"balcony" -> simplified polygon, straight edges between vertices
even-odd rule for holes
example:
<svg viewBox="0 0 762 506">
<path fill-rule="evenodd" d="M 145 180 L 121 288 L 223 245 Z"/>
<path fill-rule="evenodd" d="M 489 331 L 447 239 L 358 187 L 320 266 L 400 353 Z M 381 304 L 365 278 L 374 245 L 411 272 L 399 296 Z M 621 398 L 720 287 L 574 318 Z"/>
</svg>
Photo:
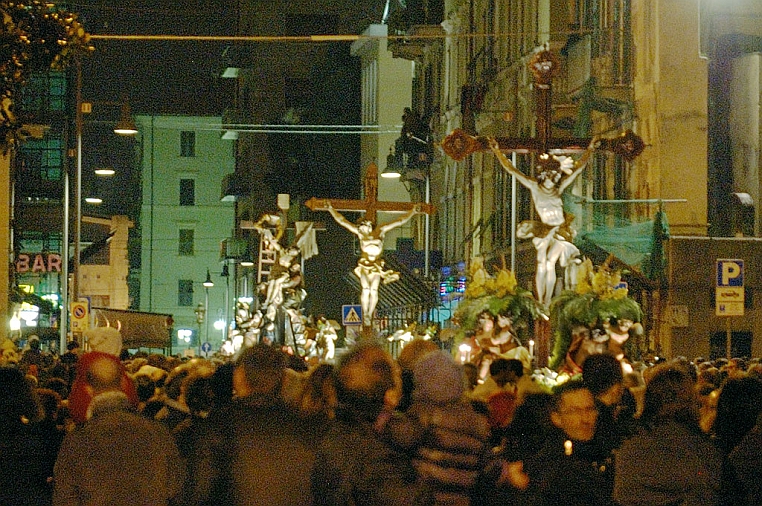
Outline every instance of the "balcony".
<svg viewBox="0 0 762 506">
<path fill-rule="evenodd" d="M 422 57 L 427 47 L 440 40 L 444 33 L 441 24 L 444 18 L 444 0 L 407 0 L 406 7 L 393 10 L 389 15 L 389 33 L 391 37 L 387 46 L 395 58 L 401 58 L 413 61 Z"/>
</svg>

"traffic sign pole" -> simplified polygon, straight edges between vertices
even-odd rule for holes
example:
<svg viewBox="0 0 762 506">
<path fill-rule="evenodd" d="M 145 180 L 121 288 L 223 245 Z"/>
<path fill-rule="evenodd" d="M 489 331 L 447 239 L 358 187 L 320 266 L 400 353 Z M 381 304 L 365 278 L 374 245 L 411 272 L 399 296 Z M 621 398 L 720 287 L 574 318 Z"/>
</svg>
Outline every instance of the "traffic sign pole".
<svg viewBox="0 0 762 506">
<path fill-rule="evenodd" d="M 732 332 L 730 316 L 743 316 L 745 308 L 744 263 L 743 259 L 716 259 L 716 316 L 726 316 L 726 358 L 732 359 Z"/>
</svg>

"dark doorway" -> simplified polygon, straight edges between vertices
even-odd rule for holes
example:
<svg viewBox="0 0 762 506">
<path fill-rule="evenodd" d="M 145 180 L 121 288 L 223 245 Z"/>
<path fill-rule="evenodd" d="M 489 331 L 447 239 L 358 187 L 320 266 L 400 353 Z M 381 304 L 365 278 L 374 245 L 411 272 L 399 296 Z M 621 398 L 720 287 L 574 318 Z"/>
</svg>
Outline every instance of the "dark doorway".
<svg viewBox="0 0 762 506">
<path fill-rule="evenodd" d="M 735 331 L 731 333 L 731 357 L 750 357 L 752 346 L 752 332 L 748 331 Z M 714 332 L 710 338 L 710 359 L 725 358 L 727 355 L 726 343 L 727 343 L 727 331 Z"/>
</svg>

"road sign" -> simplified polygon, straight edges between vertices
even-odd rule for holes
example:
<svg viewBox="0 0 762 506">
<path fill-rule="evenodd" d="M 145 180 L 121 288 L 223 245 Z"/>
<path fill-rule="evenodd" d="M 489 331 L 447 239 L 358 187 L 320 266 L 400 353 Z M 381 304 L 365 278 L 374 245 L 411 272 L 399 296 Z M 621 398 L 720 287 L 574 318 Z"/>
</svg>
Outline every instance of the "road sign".
<svg viewBox="0 0 762 506">
<path fill-rule="evenodd" d="M 212 346 L 211 343 L 207 342 L 204 342 L 201 346 L 201 351 L 207 354 L 212 350 Z"/>
<path fill-rule="evenodd" d="M 717 259 L 717 287 L 744 287 L 744 261 L 740 259 Z"/>
<path fill-rule="evenodd" d="M 716 263 L 716 316 L 744 316 L 744 311 L 745 296 L 744 287 L 744 261 L 740 259 L 718 259 Z"/>
<path fill-rule="evenodd" d="M 89 327 L 89 306 L 87 301 L 79 301 L 77 302 L 71 302 L 70 306 L 71 308 L 71 328 L 73 332 L 80 333 L 88 329 Z"/>
<path fill-rule="evenodd" d="M 362 309 L 360 305 L 342 305 L 342 324 L 346 326 L 355 325 L 362 325 Z"/>
</svg>

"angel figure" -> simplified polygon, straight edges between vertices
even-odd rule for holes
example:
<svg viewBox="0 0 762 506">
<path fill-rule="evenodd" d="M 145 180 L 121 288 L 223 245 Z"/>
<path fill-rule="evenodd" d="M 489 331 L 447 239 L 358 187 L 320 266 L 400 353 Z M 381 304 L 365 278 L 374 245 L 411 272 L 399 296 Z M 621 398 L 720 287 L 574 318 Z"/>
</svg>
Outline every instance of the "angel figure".
<svg viewBox="0 0 762 506">
<path fill-rule="evenodd" d="M 545 307 L 549 306 L 556 284 L 556 263 L 560 263 L 564 268 L 579 255 L 579 250 L 572 242 L 576 233 L 571 226 L 572 216 L 564 213 L 562 195 L 586 166 L 589 158 L 598 145 L 598 139 L 594 138 L 582 156 L 576 161 L 568 157 L 557 157 L 545 153 L 539 156 L 538 173 L 535 180 L 528 177 L 514 166 L 501 150 L 496 139 L 491 137 L 488 140 L 489 146 L 504 169 L 515 177 L 524 186 L 530 190 L 533 204 L 541 222 L 526 221 L 522 223 L 517 231 L 517 236 L 523 238 L 531 238 L 537 251 L 537 267 L 535 283 L 538 299 Z"/>
<path fill-rule="evenodd" d="M 358 224 L 353 224 L 342 215 L 334 209 L 330 201 L 326 201 L 324 206 L 330 213 L 337 223 L 359 237 L 361 254 L 354 272 L 358 276 L 361 286 L 361 302 L 363 326 L 370 327 L 378 300 L 378 289 L 382 281 L 386 284 L 399 279 L 399 273 L 386 268 L 382 258 L 384 237 L 388 231 L 406 224 L 414 215 L 422 212 L 421 206 L 417 205 L 394 221 L 374 227 L 373 223 L 368 220 L 363 220 Z"/>
</svg>

